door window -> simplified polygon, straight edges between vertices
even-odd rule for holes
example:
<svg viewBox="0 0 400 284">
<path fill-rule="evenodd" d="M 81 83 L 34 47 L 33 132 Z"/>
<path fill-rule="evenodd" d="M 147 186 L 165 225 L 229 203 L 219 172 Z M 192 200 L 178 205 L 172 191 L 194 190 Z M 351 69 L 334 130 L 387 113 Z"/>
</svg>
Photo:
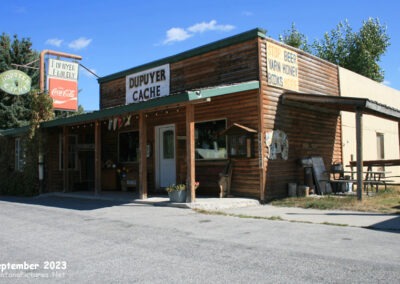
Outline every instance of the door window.
<svg viewBox="0 0 400 284">
<path fill-rule="evenodd" d="M 174 157 L 174 131 L 172 130 L 168 130 L 163 132 L 163 158 L 166 159 L 173 159 Z"/>
</svg>

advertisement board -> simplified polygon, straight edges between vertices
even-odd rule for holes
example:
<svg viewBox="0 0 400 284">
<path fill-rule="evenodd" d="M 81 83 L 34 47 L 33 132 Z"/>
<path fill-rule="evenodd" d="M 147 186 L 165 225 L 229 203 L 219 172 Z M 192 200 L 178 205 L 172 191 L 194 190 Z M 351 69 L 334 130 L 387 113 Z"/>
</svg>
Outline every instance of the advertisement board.
<svg viewBox="0 0 400 284">
<path fill-rule="evenodd" d="M 169 95 L 170 93 L 170 68 L 169 64 L 160 66 L 139 72 L 126 76 L 126 104 L 137 103 Z"/>
<path fill-rule="evenodd" d="M 54 78 L 49 78 L 49 94 L 53 99 L 53 108 L 58 110 L 62 110 L 75 111 L 78 109 L 78 98 L 77 94 L 78 92 L 78 88 L 77 81 L 65 80 Z"/>
<path fill-rule="evenodd" d="M 268 85 L 285 89 L 295 91 L 299 91 L 298 74 L 298 56 L 296 52 L 290 50 L 276 44 L 267 41 L 267 77 Z"/>
<path fill-rule="evenodd" d="M 59 60 L 50 58 L 48 64 L 48 88 L 49 94 L 53 99 L 53 108 L 57 110 L 73 111 L 77 111 L 78 107 L 78 75 L 79 65 L 78 63 Z"/>
</svg>

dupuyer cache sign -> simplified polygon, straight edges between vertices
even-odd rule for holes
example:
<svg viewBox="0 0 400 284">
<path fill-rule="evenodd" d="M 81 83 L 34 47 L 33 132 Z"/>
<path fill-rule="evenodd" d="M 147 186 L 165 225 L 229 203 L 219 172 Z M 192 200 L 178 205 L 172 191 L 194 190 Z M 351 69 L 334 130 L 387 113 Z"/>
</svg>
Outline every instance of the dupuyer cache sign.
<svg viewBox="0 0 400 284">
<path fill-rule="evenodd" d="M 267 75 L 268 85 L 294 91 L 299 91 L 298 80 L 298 56 L 296 52 L 290 50 L 273 43 L 267 42 Z"/>
<path fill-rule="evenodd" d="M 170 68 L 169 64 L 164 65 L 136 73 L 126 76 L 126 104 L 137 103 L 169 95 L 170 93 Z"/>
</svg>

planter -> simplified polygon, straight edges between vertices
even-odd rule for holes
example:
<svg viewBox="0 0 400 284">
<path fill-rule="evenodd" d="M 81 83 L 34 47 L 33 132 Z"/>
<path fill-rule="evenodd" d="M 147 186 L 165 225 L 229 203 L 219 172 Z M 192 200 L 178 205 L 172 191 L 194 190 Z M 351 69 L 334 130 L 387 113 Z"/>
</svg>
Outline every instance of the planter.
<svg viewBox="0 0 400 284">
<path fill-rule="evenodd" d="M 169 197 L 171 202 L 175 202 L 182 203 L 186 202 L 186 190 L 175 190 L 168 192 Z"/>
</svg>

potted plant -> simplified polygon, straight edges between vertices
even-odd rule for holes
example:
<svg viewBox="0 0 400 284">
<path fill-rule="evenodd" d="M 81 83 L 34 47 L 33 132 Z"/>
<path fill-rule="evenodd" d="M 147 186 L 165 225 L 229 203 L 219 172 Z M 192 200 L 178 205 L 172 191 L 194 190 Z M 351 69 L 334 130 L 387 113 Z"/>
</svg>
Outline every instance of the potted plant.
<svg viewBox="0 0 400 284">
<path fill-rule="evenodd" d="M 178 203 L 186 202 L 186 185 L 184 184 L 176 184 L 178 185 L 172 184 L 166 188 L 166 192 L 167 191 L 171 202 L 180 202 Z M 195 182 L 195 189 L 197 189 L 199 185 L 199 182 Z"/>
<path fill-rule="evenodd" d="M 166 192 L 167 191 L 171 202 L 185 202 L 186 200 L 186 185 L 184 184 L 176 184 L 178 185 L 172 184 L 166 188 Z"/>
</svg>

